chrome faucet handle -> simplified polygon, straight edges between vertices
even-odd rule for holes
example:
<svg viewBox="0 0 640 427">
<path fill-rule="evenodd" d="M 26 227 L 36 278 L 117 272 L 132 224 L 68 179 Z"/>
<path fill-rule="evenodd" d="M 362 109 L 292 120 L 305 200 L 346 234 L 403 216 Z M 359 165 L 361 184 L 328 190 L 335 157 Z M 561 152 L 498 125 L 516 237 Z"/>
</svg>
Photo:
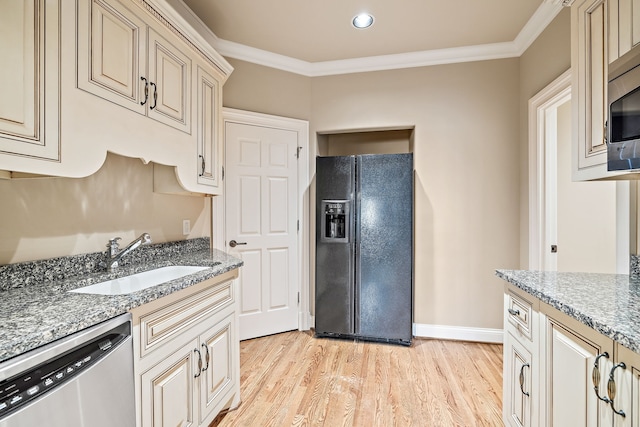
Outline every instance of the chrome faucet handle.
<svg viewBox="0 0 640 427">
<path fill-rule="evenodd" d="M 121 237 L 115 237 L 111 239 L 109 239 L 109 243 L 106 245 L 109 247 L 114 245 L 118 246 L 118 241 L 121 240 Z"/>
<path fill-rule="evenodd" d="M 118 252 L 119 248 L 119 244 L 118 241 L 121 240 L 121 237 L 115 237 L 111 239 L 110 238 L 108 243 L 106 246 L 110 255 L 113 255 Z"/>
</svg>

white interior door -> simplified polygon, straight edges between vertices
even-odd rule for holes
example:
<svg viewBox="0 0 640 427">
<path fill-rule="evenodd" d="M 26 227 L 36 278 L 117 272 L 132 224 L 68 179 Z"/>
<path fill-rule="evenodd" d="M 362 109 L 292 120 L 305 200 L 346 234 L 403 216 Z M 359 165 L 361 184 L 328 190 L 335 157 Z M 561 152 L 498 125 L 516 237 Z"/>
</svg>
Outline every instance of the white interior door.
<svg viewBox="0 0 640 427">
<path fill-rule="evenodd" d="M 298 328 L 298 297 L 299 293 L 297 253 L 298 249 L 297 133 L 293 131 L 240 123 L 226 122 L 225 127 L 226 163 L 225 194 L 226 248 L 229 253 L 242 259 L 244 264 L 239 273 L 240 305 L 240 323 L 239 334 L 241 340 L 292 330 Z"/>
</svg>

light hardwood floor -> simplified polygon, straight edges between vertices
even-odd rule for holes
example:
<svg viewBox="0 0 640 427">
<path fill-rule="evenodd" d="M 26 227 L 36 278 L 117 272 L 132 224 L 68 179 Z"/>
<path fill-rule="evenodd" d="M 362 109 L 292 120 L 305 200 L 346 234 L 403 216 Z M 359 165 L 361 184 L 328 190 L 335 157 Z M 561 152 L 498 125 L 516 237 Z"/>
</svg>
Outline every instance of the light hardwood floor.
<svg viewBox="0 0 640 427">
<path fill-rule="evenodd" d="M 419 426 L 501 426 L 502 374 L 502 345 L 422 339 L 415 339 L 411 347 L 376 343 L 314 338 L 310 332 L 294 331 L 241 342 L 241 390 L 242 402 L 238 409 L 219 416 L 210 426 L 274 426 L 356 426 L 360 427 Z"/>
</svg>

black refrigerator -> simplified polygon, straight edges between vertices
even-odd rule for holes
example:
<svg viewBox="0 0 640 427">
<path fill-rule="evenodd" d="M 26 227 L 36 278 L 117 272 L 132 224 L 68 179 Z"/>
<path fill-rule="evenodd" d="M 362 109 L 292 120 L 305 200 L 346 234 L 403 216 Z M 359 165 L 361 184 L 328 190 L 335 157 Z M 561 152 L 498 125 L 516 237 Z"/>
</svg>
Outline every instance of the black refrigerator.
<svg viewBox="0 0 640 427">
<path fill-rule="evenodd" d="M 315 333 L 317 337 L 353 338 L 410 345 L 412 338 L 413 304 L 413 154 L 387 154 L 328 157 L 316 157 L 316 232 Z"/>
</svg>

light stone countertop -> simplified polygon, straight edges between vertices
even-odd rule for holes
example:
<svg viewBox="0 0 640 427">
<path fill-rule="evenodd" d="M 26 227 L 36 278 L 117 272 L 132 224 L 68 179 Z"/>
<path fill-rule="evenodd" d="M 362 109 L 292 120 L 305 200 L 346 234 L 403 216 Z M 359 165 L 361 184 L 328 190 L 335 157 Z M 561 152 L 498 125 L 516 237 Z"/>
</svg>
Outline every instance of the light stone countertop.
<svg viewBox="0 0 640 427">
<path fill-rule="evenodd" d="M 104 254 L 100 253 L 0 266 L 0 363 L 8 359 L 78 331 L 127 312 L 131 309 L 224 273 L 240 267 L 244 262 L 222 251 L 209 249 L 209 239 L 203 238 L 186 241 L 166 243 L 141 247 L 113 273 L 107 273 L 102 262 Z M 183 265 L 211 267 L 202 271 L 130 294 L 110 296 L 72 293 L 66 291 L 100 282 L 168 265 Z"/>
<path fill-rule="evenodd" d="M 496 275 L 522 290 L 628 348 L 640 354 L 640 279 L 633 276 L 617 274 L 547 272 L 518 270 L 496 270 Z"/>
</svg>

